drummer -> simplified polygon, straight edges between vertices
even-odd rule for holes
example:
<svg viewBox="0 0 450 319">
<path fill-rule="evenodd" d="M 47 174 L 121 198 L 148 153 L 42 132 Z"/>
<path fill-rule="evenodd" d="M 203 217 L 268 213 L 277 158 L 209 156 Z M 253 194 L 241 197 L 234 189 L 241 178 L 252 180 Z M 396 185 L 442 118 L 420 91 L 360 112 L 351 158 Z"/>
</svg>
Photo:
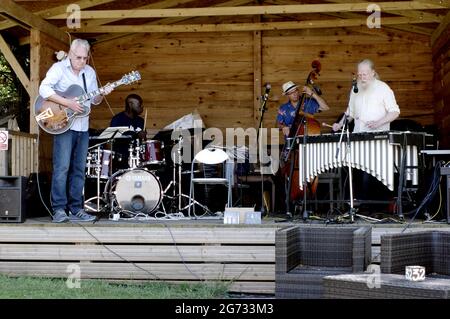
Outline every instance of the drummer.
<svg viewBox="0 0 450 319">
<path fill-rule="evenodd" d="M 139 95 L 135 94 L 129 94 L 125 100 L 125 110 L 115 115 L 111 120 L 110 127 L 130 127 L 130 133 L 134 138 L 138 138 L 145 141 L 147 133 L 144 127 L 145 120 L 139 115 L 143 113 L 143 100 Z M 126 145 L 116 145 L 115 151 L 120 152 L 121 158 L 118 168 L 128 168 L 128 144 Z M 124 135 L 128 135 L 125 132 Z"/>
</svg>

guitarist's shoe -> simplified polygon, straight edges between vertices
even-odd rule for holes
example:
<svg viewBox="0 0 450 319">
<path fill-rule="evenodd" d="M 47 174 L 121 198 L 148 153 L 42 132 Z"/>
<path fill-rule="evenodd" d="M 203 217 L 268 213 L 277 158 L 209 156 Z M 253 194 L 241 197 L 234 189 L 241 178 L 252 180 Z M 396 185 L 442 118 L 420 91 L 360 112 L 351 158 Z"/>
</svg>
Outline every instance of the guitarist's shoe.
<svg viewBox="0 0 450 319">
<path fill-rule="evenodd" d="M 96 216 L 90 215 L 85 212 L 84 209 L 80 209 L 76 214 L 74 214 L 71 212 L 69 213 L 69 217 L 70 221 L 76 221 L 74 222 L 80 221 L 84 221 L 88 222 L 93 221 L 96 219 Z"/>
<path fill-rule="evenodd" d="M 52 216 L 52 222 L 55 223 L 61 223 L 68 222 L 69 220 L 69 218 L 63 209 L 59 209 L 55 210 Z"/>
</svg>

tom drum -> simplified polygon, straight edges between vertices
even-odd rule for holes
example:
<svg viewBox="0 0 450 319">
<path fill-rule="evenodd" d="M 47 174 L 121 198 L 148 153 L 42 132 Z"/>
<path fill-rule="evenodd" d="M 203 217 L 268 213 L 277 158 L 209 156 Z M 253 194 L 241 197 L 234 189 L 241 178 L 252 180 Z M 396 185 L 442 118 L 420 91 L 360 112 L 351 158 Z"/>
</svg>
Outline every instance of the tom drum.
<svg viewBox="0 0 450 319">
<path fill-rule="evenodd" d="M 162 145 L 161 141 L 155 140 L 147 140 L 141 145 L 142 149 L 141 150 L 141 165 L 145 165 L 160 164 L 164 162 L 164 154 L 162 150 Z"/>
</svg>

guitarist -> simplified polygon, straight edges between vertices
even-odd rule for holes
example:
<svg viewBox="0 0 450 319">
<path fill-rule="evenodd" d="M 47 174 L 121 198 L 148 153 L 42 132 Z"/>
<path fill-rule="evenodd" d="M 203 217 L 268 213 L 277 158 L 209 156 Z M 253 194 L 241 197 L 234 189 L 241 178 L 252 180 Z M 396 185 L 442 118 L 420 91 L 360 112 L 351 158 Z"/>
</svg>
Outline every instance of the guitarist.
<svg viewBox="0 0 450 319">
<path fill-rule="evenodd" d="M 51 191 L 51 201 L 53 213 L 52 218 L 53 222 L 58 223 L 73 221 L 93 221 L 97 217 L 87 214 L 84 210 L 83 190 L 85 181 L 85 170 L 89 139 L 88 129 L 89 125 L 89 115 L 75 118 L 72 127 L 62 134 L 54 135 L 53 148 L 53 167 Z M 87 63 L 89 57 L 90 45 L 86 40 L 76 39 L 71 44 L 68 58 L 53 64 L 47 73 L 39 88 L 39 93 L 44 99 L 52 101 L 79 113 L 83 113 L 84 109 L 75 99 L 70 99 L 57 95 L 55 90 L 63 92 L 71 85 L 76 84 L 83 88 L 87 93 L 98 89 L 96 72 Z M 90 108 L 90 104 L 98 105 L 102 102 L 103 96 L 112 92 L 113 88 L 107 85 L 102 89 L 102 94 L 94 97 L 83 106 Z"/>
</svg>

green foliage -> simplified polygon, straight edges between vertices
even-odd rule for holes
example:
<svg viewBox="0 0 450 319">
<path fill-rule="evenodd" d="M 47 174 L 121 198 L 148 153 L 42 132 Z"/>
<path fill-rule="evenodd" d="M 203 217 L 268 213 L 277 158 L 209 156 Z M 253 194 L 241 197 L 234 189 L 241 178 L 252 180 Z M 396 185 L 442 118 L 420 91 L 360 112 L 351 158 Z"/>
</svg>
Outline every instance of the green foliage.
<svg viewBox="0 0 450 319">
<path fill-rule="evenodd" d="M 0 119 L 9 115 L 13 115 L 17 120 L 22 131 L 28 131 L 29 127 L 29 95 L 12 69 L 2 53 L 0 51 Z M 29 77 L 30 64 L 29 55 L 29 46 L 18 46 L 15 39 L 8 39 L 8 42 L 12 51 L 18 62 Z"/>
<path fill-rule="evenodd" d="M 0 101 L 6 101 L 10 102 L 19 100 L 19 93 L 17 87 L 17 83 L 16 77 L 5 58 L 3 54 L 0 53 Z"/>
<path fill-rule="evenodd" d="M 80 288 L 69 288 L 66 283 L 66 279 L 56 278 L 11 277 L 0 275 L 0 299 L 209 299 L 226 298 L 227 288 L 225 284 L 220 282 L 197 283 L 187 284 L 172 284 L 152 281 L 135 283 L 129 282 L 110 282 L 103 280 L 80 280 Z"/>
</svg>

